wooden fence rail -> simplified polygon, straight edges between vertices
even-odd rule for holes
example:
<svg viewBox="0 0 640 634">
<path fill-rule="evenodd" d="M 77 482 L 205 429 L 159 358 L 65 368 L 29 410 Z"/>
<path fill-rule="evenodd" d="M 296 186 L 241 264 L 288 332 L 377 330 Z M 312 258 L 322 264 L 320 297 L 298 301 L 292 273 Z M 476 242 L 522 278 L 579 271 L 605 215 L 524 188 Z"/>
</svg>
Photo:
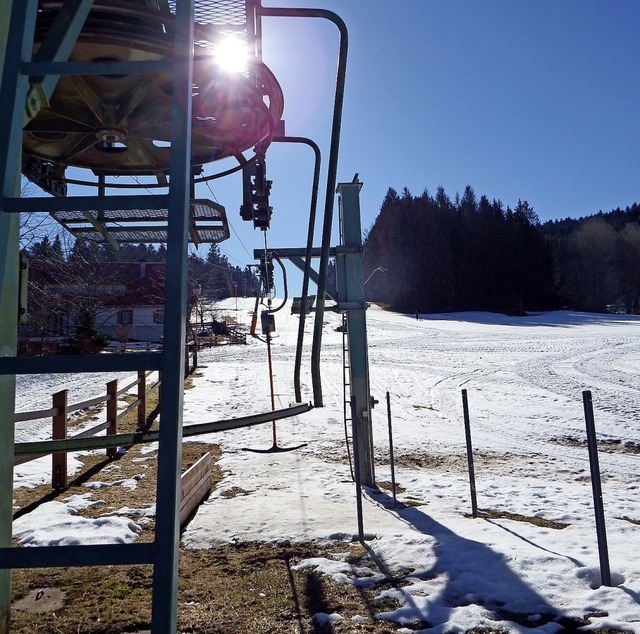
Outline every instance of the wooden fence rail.
<svg viewBox="0 0 640 634">
<path fill-rule="evenodd" d="M 106 403 L 106 420 L 71 437 L 72 438 L 86 438 L 94 436 L 105 429 L 108 436 L 117 434 L 117 422 L 131 412 L 137 409 L 137 429 L 143 429 L 147 414 L 146 401 L 150 394 L 159 388 L 161 381 L 160 377 L 152 386 L 147 389 L 147 378 L 152 372 L 139 371 L 137 379 L 118 390 L 118 380 L 109 381 L 106 386 L 106 394 L 73 404 L 68 404 L 67 398 L 68 390 L 62 390 L 52 395 L 52 409 L 18 413 L 13 419 L 18 422 L 52 417 L 52 440 L 60 440 L 69 438 L 67 428 L 70 414 L 97 405 Z M 60 489 L 67 486 L 67 452 L 53 452 L 52 457 L 52 489 Z M 137 399 L 118 414 L 118 397 L 128 392 L 137 385 Z M 29 454 L 16 456 L 14 460 L 14 466 L 23 463 L 48 454 Z M 109 458 L 114 458 L 117 454 L 117 447 L 108 447 L 106 451 Z"/>
</svg>

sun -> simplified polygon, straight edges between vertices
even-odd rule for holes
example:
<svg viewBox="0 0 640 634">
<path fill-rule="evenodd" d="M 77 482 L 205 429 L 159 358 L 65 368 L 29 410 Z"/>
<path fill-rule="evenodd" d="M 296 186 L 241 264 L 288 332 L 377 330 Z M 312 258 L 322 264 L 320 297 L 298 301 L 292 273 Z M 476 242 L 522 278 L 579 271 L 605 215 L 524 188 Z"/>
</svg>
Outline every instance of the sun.
<svg viewBox="0 0 640 634">
<path fill-rule="evenodd" d="M 231 36 L 227 36 L 219 41 L 216 46 L 215 53 L 216 63 L 224 70 L 231 73 L 241 72 L 247 69 L 248 57 L 248 48 L 246 43 L 240 38 Z"/>
</svg>

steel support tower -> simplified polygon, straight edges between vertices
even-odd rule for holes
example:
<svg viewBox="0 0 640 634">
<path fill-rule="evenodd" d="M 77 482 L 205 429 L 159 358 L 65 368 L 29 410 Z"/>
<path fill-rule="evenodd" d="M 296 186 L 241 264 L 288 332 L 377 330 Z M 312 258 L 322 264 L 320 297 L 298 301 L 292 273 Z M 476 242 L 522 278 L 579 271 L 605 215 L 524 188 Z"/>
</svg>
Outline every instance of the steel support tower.
<svg viewBox="0 0 640 634">
<path fill-rule="evenodd" d="M 167 194 L 150 197 L 128 196 L 86 196 L 54 198 L 19 198 L 23 129 L 47 100 L 60 76 L 78 74 L 78 66 L 68 61 L 68 55 L 92 6 L 93 0 L 66 0 L 61 9 L 66 24 L 53 29 L 46 52 L 35 61 L 32 55 L 38 0 L 1 0 L 0 49 L 3 55 L 0 101 L 3 105 L 3 116 L 0 120 L 0 177 L 2 185 L 0 206 L 0 633 L 8 633 L 11 592 L 10 568 L 85 566 L 109 564 L 153 564 L 152 630 L 154 634 L 175 634 L 177 627 L 177 583 L 179 528 L 178 518 L 181 457 L 184 341 L 187 312 L 187 253 L 191 178 L 191 140 L 194 37 L 194 0 L 176 0 L 173 58 L 159 62 L 118 62 L 118 73 L 145 75 L 152 66 L 155 73 L 159 68 L 172 75 L 170 180 Z M 16 375 L 63 372 L 132 371 L 161 370 L 160 415 L 162 422 L 159 440 L 156 531 L 153 543 L 47 547 L 11 548 L 13 445 L 13 421 Z M 143 204 L 167 209 L 167 278 L 165 306 L 164 345 L 162 353 L 118 354 L 86 356 L 22 358 L 16 356 L 16 337 L 18 285 L 19 213 L 26 212 L 120 210 Z M 105 74 L 104 64 L 83 64 L 82 75 Z"/>
<path fill-rule="evenodd" d="M 349 381 L 352 407 L 353 445 L 355 464 L 357 468 L 356 481 L 360 484 L 375 488 L 374 456 L 371 412 L 373 403 L 370 390 L 366 314 L 367 305 L 366 301 L 362 262 L 362 237 L 359 193 L 362 185 L 356 176 L 351 183 L 339 183 L 337 189 L 338 197 L 341 244 L 335 249 L 337 286 L 337 310 L 344 314 L 347 331 L 349 370 Z"/>
</svg>

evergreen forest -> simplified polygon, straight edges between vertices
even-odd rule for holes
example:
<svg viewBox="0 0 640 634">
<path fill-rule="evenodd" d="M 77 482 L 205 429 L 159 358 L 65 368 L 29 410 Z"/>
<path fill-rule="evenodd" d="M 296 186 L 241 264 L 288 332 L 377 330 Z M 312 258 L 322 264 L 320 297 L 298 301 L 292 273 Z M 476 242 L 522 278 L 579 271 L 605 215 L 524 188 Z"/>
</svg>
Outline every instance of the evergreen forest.
<svg viewBox="0 0 640 634">
<path fill-rule="evenodd" d="M 636 314 L 640 311 L 640 209 L 637 205 L 581 218 L 542 222 L 527 201 L 519 200 L 514 209 L 486 196 L 477 197 L 472 187 L 467 186 L 462 195 L 451 199 L 440 186 L 433 195 L 426 191 L 415 197 L 405 188 L 400 195 L 390 187 L 383 201 L 378 215 L 365 237 L 364 260 L 367 300 L 380 303 L 400 312 L 496 311 L 510 314 L 565 308 L 594 312 L 626 312 Z"/>
</svg>

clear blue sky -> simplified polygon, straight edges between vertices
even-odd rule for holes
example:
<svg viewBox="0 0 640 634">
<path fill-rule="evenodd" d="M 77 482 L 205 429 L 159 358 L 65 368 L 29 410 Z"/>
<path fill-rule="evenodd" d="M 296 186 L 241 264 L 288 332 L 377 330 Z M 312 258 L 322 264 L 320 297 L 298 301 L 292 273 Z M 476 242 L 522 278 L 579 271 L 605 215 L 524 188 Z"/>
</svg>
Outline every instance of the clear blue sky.
<svg viewBox="0 0 640 634">
<path fill-rule="evenodd" d="M 640 1 L 632 0 L 262 0 L 265 6 L 326 8 L 340 15 L 349 29 L 349 55 L 338 173 L 338 180 L 350 181 L 356 171 L 364 184 L 361 194 L 363 230 L 372 225 L 388 187 L 401 191 L 406 186 L 415 195 L 442 185 L 452 198 L 469 184 L 475 191 L 514 207 L 519 199 L 528 200 L 542 220 L 589 215 L 639 201 L 640 167 Z M 264 59 L 284 87 L 286 134 L 313 138 L 322 148 L 325 169 L 328 155 L 338 41 L 336 27 L 320 19 L 264 18 Z M 274 212 L 268 239 L 270 247 L 305 246 L 312 170 L 311 150 L 298 146 L 272 146 L 268 154 L 268 176 L 273 180 L 272 201 Z M 220 247 L 237 266 L 250 262 L 246 251 L 263 245 L 263 235 L 238 217 L 241 193 L 239 176 L 211 183 L 217 200 L 226 207 L 236 234 Z M 325 189 L 322 185 L 319 209 L 323 210 Z"/>
</svg>

